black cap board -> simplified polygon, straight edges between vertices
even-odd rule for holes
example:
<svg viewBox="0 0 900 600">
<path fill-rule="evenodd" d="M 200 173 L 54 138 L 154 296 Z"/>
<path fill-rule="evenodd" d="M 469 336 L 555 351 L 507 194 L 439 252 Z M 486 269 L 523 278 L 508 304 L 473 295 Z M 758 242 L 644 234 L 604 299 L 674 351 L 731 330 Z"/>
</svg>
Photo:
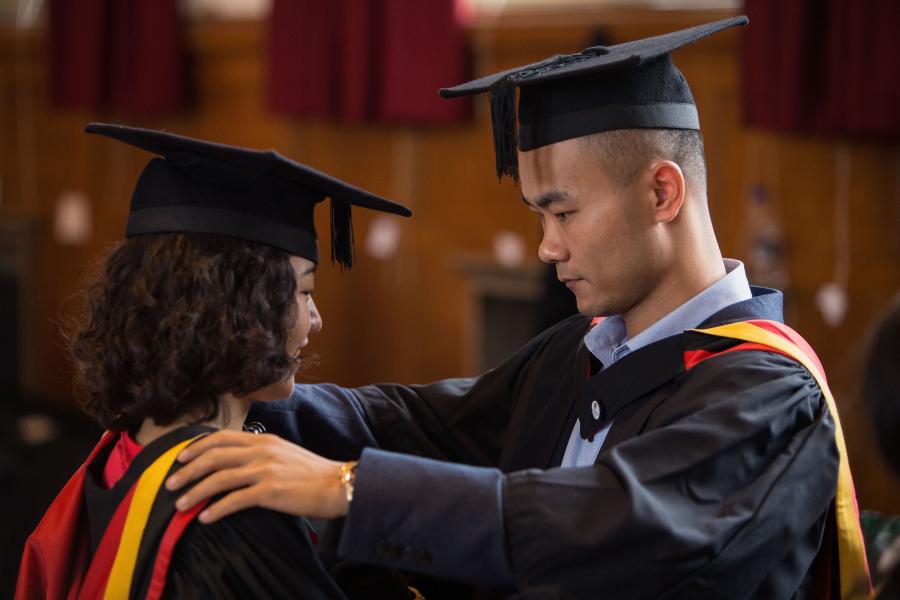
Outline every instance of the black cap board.
<svg viewBox="0 0 900 600">
<path fill-rule="evenodd" d="M 684 77 L 671 61 L 670 52 L 724 29 L 748 24 L 747 16 L 739 16 L 662 35 L 611 46 L 594 46 L 575 54 L 557 55 L 541 61 L 490 75 L 440 91 L 442 97 L 451 98 L 490 92 L 497 174 L 518 177 L 517 150 L 527 151 L 564 140 L 616 129 L 646 128 L 699 129 L 699 119 L 692 94 Z M 515 90 L 519 87 L 518 140 L 516 127 Z"/>
<path fill-rule="evenodd" d="M 369 193 L 314 169 L 286 158 L 274 151 L 243 148 L 185 137 L 166 132 L 111 124 L 91 123 L 84 128 L 87 133 L 103 135 L 158 155 L 147 163 L 133 191 L 125 236 L 129 237 L 142 234 L 184 232 L 221 234 L 269 245 L 318 263 L 317 239 L 313 218 L 314 206 L 326 198 L 331 198 L 332 260 L 349 269 L 353 261 L 353 241 L 351 205 L 408 217 L 412 212 L 404 206 Z"/>
</svg>

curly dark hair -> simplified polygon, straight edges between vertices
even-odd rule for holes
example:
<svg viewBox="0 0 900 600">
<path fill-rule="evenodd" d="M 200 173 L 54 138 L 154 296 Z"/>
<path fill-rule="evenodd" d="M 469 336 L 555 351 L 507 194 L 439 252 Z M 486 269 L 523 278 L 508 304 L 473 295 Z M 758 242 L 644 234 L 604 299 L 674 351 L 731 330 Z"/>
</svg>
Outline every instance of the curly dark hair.
<svg viewBox="0 0 900 600">
<path fill-rule="evenodd" d="M 291 376 L 297 360 L 286 352 L 286 339 L 297 318 L 295 274 L 285 251 L 221 235 L 172 233 L 139 236 L 124 240 L 111 251 L 86 289 L 81 316 L 71 324 L 70 348 L 75 364 L 75 384 L 82 397 L 84 410 L 104 427 L 116 431 L 135 430 L 147 417 L 164 426 L 185 415 L 196 415 L 199 422 L 220 416 L 219 396 L 228 391 L 240 396 Z"/>
</svg>

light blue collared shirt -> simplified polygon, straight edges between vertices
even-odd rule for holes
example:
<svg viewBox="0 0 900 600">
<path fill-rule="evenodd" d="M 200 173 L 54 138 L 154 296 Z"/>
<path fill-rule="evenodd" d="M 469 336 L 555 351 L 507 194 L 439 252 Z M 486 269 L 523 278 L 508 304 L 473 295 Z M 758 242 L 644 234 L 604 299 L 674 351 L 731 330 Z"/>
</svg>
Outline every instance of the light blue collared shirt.
<svg viewBox="0 0 900 600">
<path fill-rule="evenodd" d="M 588 349 L 606 368 L 628 354 L 650 344 L 699 326 L 710 317 L 731 304 L 750 299 L 752 295 L 743 264 L 738 260 L 724 259 L 726 275 L 636 336 L 628 340 L 624 319 L 617 314 L 606 318 L 587 333 L 583 341 Z M 580 437 L 580 421 L 576 420 L 561 465 L 565 467 L 588 466 L 593 464 L 606 438 L 612 423 L 608 423 L 589 441 Z"/>
</svg>

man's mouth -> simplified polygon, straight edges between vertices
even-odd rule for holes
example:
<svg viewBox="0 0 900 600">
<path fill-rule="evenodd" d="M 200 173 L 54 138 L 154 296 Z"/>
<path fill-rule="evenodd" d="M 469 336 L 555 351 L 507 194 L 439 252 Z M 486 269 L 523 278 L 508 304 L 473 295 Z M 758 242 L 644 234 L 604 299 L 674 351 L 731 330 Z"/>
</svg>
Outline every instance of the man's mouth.
<svg viewBox="0 0 900 600">
<path fill-rule="evenodd" d="M 559 277 L 559 281 L 563 283 L 567 288 L 571 289 L 583 280 L 580 278 L 575 278 Z"/>
</svg>

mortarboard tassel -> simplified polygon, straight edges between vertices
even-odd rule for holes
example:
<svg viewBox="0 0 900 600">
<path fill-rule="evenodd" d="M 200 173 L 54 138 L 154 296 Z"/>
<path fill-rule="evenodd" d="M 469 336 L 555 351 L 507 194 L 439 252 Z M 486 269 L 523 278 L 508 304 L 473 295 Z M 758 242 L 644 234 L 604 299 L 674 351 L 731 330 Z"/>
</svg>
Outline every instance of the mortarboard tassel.
<svg viewBox="0 0 900 600">
<path fill-rule="evenodd" d="M 355 252 L 351 213 L 351 207 L 349 203 L 331 199 L 331 254 L 332 264 L 337 261 L 343 270 L 352 268 Z"/>
<path fill-rule="evenodd" d="M 511 75 L 503 78 L 491 85 L 490 92 L 493 134 L 496 163 L 496 168 L 498 179 L 502 179 L 503 175 L 508 175 L 518 182 L 517 143 L 515 104 L 515 91 L 516 85 Z"/>
</svg>

